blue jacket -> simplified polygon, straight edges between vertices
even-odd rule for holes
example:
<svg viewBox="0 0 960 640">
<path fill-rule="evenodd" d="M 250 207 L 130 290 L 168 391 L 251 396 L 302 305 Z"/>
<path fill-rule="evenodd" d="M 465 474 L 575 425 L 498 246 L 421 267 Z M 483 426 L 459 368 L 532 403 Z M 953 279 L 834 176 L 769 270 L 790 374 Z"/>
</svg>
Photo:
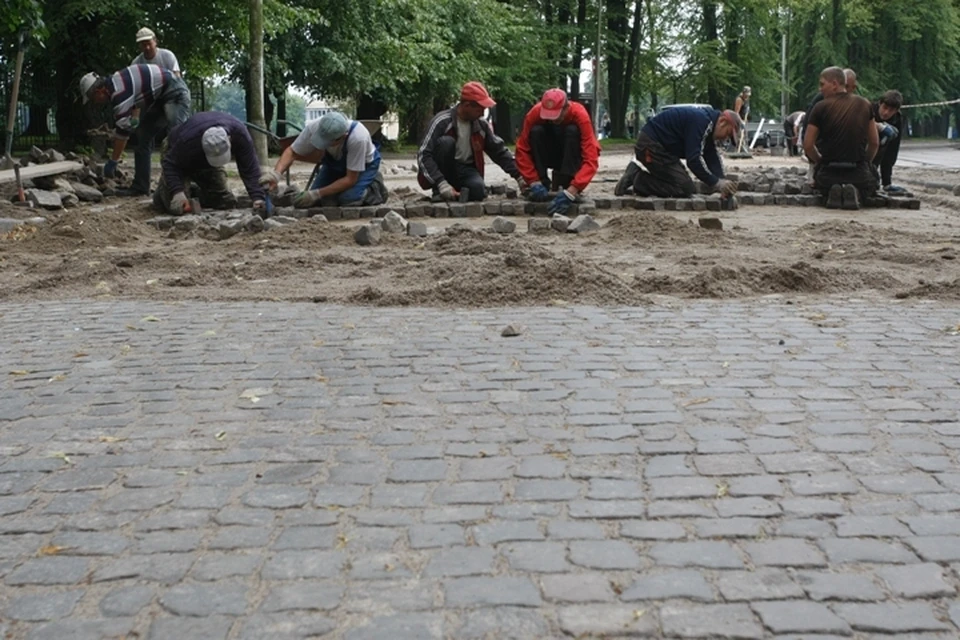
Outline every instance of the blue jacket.
<svg viewBox="0 0 960 640">
<path fill-rule="evenodd" d="M 664 147 L 667 152 L 679 158 L 685 159 L 688 168 L 699 180 L 713 187 L 724 175 L 722 165 L 717 152 L 713 136 L 714 129 L 721 112 L 713 109 L 690 107 L 678 107 L 665 110 L 648 121 L 641 131 Z"/>
<path fill-rule="evenodd" d="M 252 139 L 245 125 L 231 114 L 219 112 L 201 112 L 195 114 L 168 135 L 168 149 L 161 162 L 165 182 L 172 195 L 184 189 L 184 183 L 186 178 L 196 172 L 211 169 L 202 148 L 202 138 L 205 131 L 210 128 L 219 126 L 225 129 L 231 141 L 231 151 L 248 194 L 254 200 L 264 200 L 265 194 L 259 183 L 261 168 L 254 148 Z"/>
</svg>

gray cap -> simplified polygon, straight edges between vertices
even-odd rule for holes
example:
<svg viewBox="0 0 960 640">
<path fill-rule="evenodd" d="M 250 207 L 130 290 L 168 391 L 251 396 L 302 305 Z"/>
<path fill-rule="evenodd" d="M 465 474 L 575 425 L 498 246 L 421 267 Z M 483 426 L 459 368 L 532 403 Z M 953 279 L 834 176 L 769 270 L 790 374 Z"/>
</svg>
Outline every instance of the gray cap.
<svg viewBox="0 0 960 640">
<path fill-rule="evenodd" d="M 349 121 L 342 113 L 335 111 L 331 111 L 320 118 L 320 119 L 311 141 L 314 147 L 318 149 L 324 150 L 331 146 L 332 142 L 338 138 L 348 133 L 349 127 Z"/>
<path fill-rule="evenodd" d="M 203 133 L 201 146 L 209 164 L 214 167 L 221 167 L 225 165 L 230 161 L 231 151 L 230 139 L 224 128 L 219 126 L 209 128 Z"/>
</svg>

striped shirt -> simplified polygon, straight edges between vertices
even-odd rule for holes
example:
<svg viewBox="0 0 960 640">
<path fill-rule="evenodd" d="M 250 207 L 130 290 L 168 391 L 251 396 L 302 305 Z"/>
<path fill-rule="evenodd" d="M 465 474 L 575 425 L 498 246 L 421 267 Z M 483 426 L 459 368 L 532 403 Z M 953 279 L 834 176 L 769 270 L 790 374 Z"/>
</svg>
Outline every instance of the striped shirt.
<svg viewBox="0 0 960 640">
<path fill-rule="evenodd" d="M 110 79 L 112 86 L 111 103 L 113 107 L 117 134 L 127 138 L 135 127 L 131 126 L 130 119 L 135 108 L 147 109 L 161 96 L 165 88 L 173 81 L 174 77 L 171 72 L 156 65 L 133 65 L 119 71 L 112 75 Z"/>
</svg>

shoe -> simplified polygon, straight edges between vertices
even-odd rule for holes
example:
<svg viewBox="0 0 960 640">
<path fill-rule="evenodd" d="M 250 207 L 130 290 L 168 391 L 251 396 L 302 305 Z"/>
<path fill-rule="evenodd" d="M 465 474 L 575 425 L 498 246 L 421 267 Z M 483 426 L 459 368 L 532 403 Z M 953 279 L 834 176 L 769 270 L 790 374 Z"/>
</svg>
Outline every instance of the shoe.
<svg viewBox="0 0 960 640">
<path fill-rule="evenodd" d="M 902 187 L 895 185 L 890 184 L 883 187 L 884 191 L 891 194 L 897 194 L 906 193 L 906 189 Z"/>
<path fill-rule="evenodd" d="M 151 194 L 147 192 L 130 188 L 119 188 L 115 190 L 115 195 L 121 197 L 145 197 Z"/>
<path fill-rule="evenodd" d="M 829 190 L 826 202 L 826 207 L 830 209 L 839 209 L 842 205 L 842 193 L 843 193 L 841 185 L 835 184 Z"/>
<path fill-rule="evenodd" d="M 842 187 L 842 208 L 846 210 L 857 210 L 861 209 L 858 191 L 854 185 L 844 184 Z"/>
<path fill-rule="evenodd" d="M 617 196 L 624 196 L 632 189 L 635 179 L 639 171 L 639 167 L 632 161 L 628 163 L 623 175 L 618 182 L 615 188 L 614 195 Z"/>
</svg>

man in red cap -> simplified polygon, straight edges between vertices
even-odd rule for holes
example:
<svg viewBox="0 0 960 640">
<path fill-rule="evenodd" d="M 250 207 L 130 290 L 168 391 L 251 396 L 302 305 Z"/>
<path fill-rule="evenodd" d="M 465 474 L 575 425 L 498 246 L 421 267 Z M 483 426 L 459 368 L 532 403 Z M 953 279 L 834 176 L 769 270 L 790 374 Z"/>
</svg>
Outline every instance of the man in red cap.
<svg viewBox="0 0 960 640">
<path fill-rule="evenodd" d="M 600 147 L 595 135 L 590 115 L 581 104 L 568 101 L 566 93 L 562 89 L 552 88 L 544 93 L 541 101 L 532 107 L 525 117 L 521 133 L 516 148 L 516 162 L 522 176 L 531 186 L 528 197 L 535 201 L 547 201 L 552 187 L 560 190 L 550 207 L 550 213 L 565 213 L 597 173 L 599 163 Z M 552 183 L 548 175 L 548 169 L 554 169 Z"/>
<path fill-rule="evenodd" d="M 461 192 L 465 192 L 469 201 L 483 201 L 487 195 L 484 180 L 484 152 L 507 173 L 516 179 L 521 189 L 526 188 L 512 154 L 501 139 L 494 132 L 490 123 L 482 117 L 485 109 L 494 107 L 495 103 L 482 83 L 471 81 L 462 86 L 459 103 L 453 108 L 440 112 L 432 119 L 418 151 L 418 181 L 422 188 L 433 190 L 434 195 L 446 200 L 460 199 Z"/>
</svg>

